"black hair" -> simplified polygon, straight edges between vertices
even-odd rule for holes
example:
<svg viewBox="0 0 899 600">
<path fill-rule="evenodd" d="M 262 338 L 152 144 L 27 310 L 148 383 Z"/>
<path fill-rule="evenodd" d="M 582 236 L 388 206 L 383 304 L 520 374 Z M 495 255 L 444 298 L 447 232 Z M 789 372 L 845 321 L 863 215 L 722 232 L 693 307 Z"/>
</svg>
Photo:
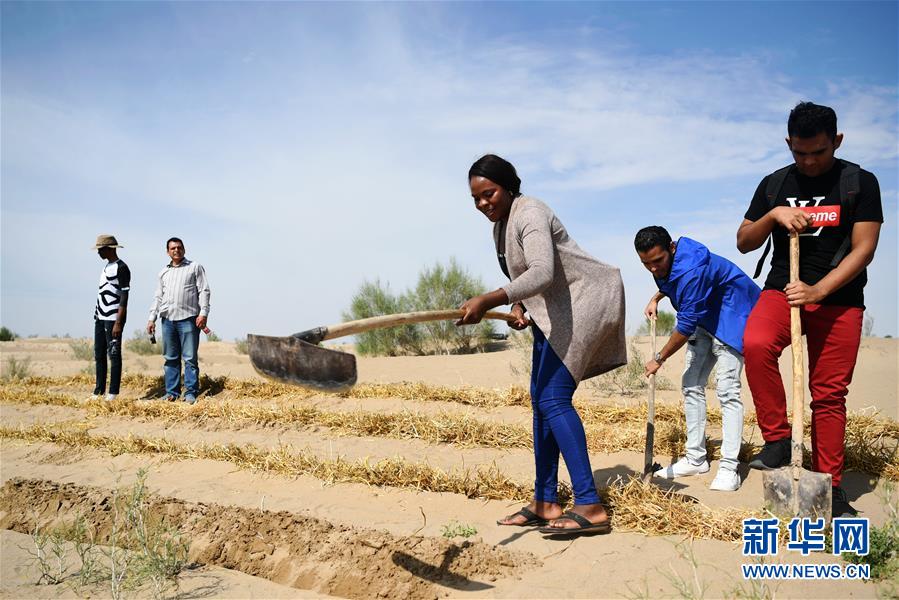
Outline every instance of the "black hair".
<svg viewBox="0 0 899 600">
<path fill-rule="evenodd" d="M 634 243 L 635 249 L 639 252 L 645 252 L 657 246 L 661 246 L 662 249 L 666 251 L 669 249 L 672 239 L 669 233 L 664 227 L 658 226 L 648 226 L 638 231 L 635 237 Z"/>
<path fill-rule="evenodd" d="M 509 162 L 499 156 L 491 154 L 486 154 L 473 163 L 468 173 L 468 179 L 478 176 L 486 178 L 501 186 L 509 192 L 513 198 L 520 196 L 520 191 L 521 181 L 517 174 L 515 167 Z"/>
<path fill-rule="evenodd" d="M 180 238 L 176 237 L 172 237 L 167 240 L 166 245 L 166 250 L 168 251 L 169 244 L 172 242 L 176 242 L 181 244 L 183 248 L 184 244 L 183 242 Z"/>
<path fill-rule="evenodd" d="M 791 138 L 795 137 L 802 138 L 812 138 L 823 132 L 833 141 L 837 133 L 837 117 L 835 111 L 830 107 L 807 102 L 800 102 L 791 110 L 788 120 L 788 134 Z"/>
</svg>

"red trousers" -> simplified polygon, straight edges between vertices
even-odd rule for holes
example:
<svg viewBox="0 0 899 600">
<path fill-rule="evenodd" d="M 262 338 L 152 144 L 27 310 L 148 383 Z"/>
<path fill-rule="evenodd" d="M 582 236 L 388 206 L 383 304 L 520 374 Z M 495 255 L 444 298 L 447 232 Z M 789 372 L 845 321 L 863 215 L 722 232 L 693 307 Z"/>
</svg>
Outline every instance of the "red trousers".
<svg viewBox="0 0 899 600">
<path fill-rule="evenodd" d="M 855 366 L 861 337 L 863 308 L 811 304 L 800 307 L 802 330 L 807 339 L 812 418 L 811 434 L 812 446 L 812 471 L 832 474 L 833 486 L 839 485 L 844 463 L 846 411 L 845 399 Z M 783 292 L 774 290 L 764 290 L 749 317 L 744 334 L 744 355 L 747 380 L 753 397 L 759 426 L 765 441 L 770 442 L 791 437 L 791 428 L 788 416 L 786 395 L 779 370 L 778 360 L 784 349 L 790 345 L 790 307 Z"/>
</svg>

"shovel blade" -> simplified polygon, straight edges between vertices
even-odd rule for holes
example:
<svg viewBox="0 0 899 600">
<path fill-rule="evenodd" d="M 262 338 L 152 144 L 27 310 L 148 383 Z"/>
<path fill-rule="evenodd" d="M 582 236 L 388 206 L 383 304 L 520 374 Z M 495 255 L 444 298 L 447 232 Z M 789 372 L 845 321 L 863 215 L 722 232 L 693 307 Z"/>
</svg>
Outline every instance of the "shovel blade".
<svg viewBox="0 0 899 600">
<path fill-rule="evenodd" d="M 354 355 L 311 344 L 292 336 L 280 337 L 254 335 L 250 334 L 247 339 L 251 363 L 257 372 L 266 377 L 277 381 L 330 392 L 343 391 L 353 386 L 357 379 L 356 359 Z"/>
<path fill-rule="evenodd" d="M 830 474 L 813 472 L 799 467 L 790 466 L 763 472 L 763 484 L 765 501 L 772 513 L 780 517 L 794 517 L 823 518 L 827 524 L 831 521 L 832 505 L 832 478 Z"/>
</svg>

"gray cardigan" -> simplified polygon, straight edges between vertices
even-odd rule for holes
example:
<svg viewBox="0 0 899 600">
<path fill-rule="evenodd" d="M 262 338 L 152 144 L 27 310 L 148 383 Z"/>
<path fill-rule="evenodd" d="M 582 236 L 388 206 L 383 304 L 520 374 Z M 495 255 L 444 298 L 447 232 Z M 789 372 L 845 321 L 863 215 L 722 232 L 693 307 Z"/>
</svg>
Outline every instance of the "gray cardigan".
<svg viewBox="0 0 899 600">
<path fill-rule="evenodd" d="M 549 207 L 535 198 L 520 196 L 512 203 L 505 234 L 505 255 L 511 281 L 502 287 L 508 295 L 510 303 L 523 302 L 531 319 L 543 332 L 552 348 L 566 366 L 576 382 L 596 376 L 626 364 L 625 303 L 623 283 L 618 269 L 599 261 L 578 247 Z M 494 240 L 499 251 L 502 222 L 494 224 Z"/>
</svg>

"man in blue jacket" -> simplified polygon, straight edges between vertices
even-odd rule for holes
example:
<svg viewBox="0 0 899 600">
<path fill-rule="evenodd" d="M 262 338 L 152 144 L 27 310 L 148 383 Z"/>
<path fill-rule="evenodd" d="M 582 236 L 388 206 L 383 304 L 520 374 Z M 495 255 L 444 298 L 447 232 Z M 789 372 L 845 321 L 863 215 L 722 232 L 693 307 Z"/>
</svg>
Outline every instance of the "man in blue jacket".
<svg viewBox="0 0 899 600">
<path fill-rule="evenodd" d="M 760 288 L 731 261 L 712 253 L 703 245 L 684 236 L 675 243 L 664 227 L 650 226 L 640 230 L 635 237 L 635 247 L 643 265 L 652 273 L 659 291 L 651 299 L 644 312 L 647 318 L 656 318 L 659 300 L 667 296 L 677 313 L 676 328 L 665 345 L 645 366 L 645 376 L 653 375 L 665 360 L 679 350 L 684 344 L 688 345 L 682 382 L 687 432 L 686 455 L 671 465 L 656 471 L 654 475 L 670 479 L 709 472 L 705 444 L 706 406 L 705 387 L 712 368 L 716 365 L 716 391 L 722 414 L 722 442 L 719 469 L 711 485 L 711 490 L 736 491 L 742 484 L 737 473 L 738 457 L 742 439 L 743 405 L 740 396 L 743 361 L 743 333 L 747 319 L 760 294 Z"/>
</svg>

